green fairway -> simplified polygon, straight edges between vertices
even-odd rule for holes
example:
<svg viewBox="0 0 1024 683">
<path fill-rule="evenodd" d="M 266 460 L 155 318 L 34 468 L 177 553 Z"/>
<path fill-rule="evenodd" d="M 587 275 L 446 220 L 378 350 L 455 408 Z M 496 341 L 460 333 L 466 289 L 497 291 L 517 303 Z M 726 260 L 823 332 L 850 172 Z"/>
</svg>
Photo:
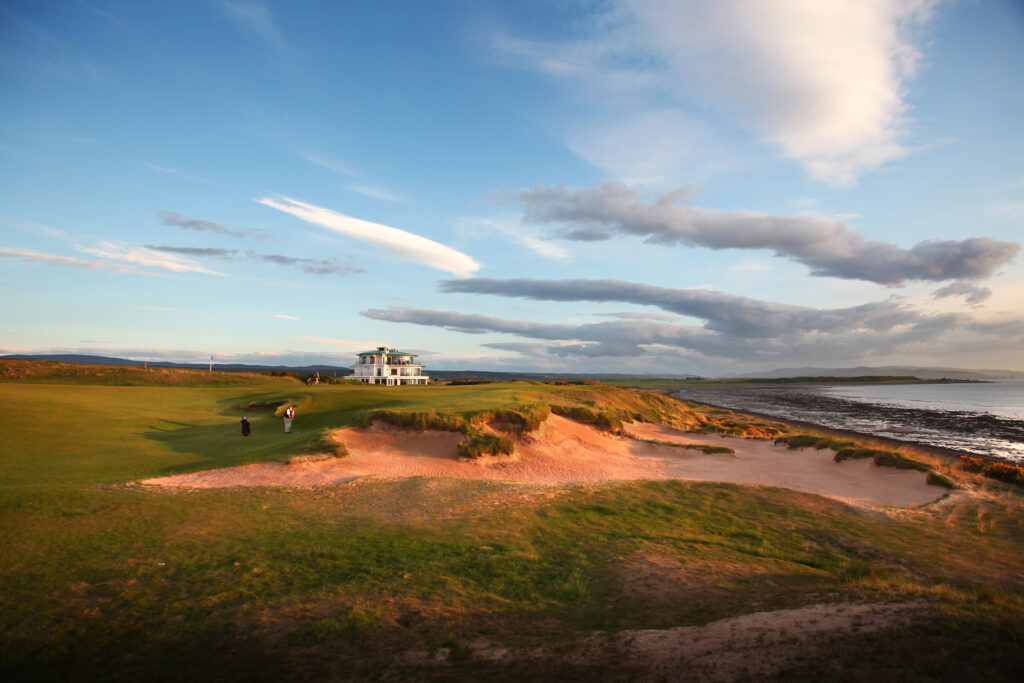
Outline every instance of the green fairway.
<svg viewBox="0 0 1024 683">
<path fill-rule="evenodd" d="M 608 656 L 580 666 L 557 657 L 501 664 L 476 658 L 470 645 L 480 639 L 524 647 L 566 647 L 593 632 L 700 625 L 731 616 L 822 603 L 896 602 L 929 606 L 899 637 L 853 634 L 834 644 L 829 658 L 867 676 L 899 670 L 904 678 L 1010 678 L 1020 664 L 1024 629 L 1024 502 L 1018 492 L 979 480 L 980 492 L 918 511 L 887 513 L 784 490 L 709 483 L 644 482 L 558 487 L 437 479 L 363 480 L 317 489 L 164 490 L 131 484 L 141 478 L 292 456 L 313 449 L 323 430 L 348 425 L 376 409 L 468 412 L 545 403 L 637 412 L 673 419 L 663 398 L 600 385 L 560 386 L 526 383 L 418 387 L 314 386 L 270 379 L 238 386 L 107 386 L 88 384 L 0 383 L 3 434 L 0 545 L 0 672 L 7 680 L 231 679 L 235 680 L 433 678 L 555 679 L 616 672 L 629 679 L 638 671 Z M 784 668 L 781 678 L 821 677 L 832 665 L 809 654 Z M 271 407 L 286 400 L 299 406 L 294 433 L 287 435 Z M 237 423 L 244 413 L 253 423 L 253 436 L 241 437 Z"/>
</svg>

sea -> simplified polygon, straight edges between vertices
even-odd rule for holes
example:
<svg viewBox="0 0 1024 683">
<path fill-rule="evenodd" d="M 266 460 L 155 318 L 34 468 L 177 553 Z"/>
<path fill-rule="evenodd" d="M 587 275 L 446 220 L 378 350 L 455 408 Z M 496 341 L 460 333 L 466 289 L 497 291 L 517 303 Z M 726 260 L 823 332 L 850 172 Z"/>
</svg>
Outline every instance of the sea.
<svg viewBox="0 0 1024 683">
<path fill-rule="evenodd" d="M 672 388 L 672 395 L 680 398 L 738 410 L 755 412 L 781 418 L 981 455 L 1024 464 L 1024 379 L 960 383 L 801 385 L 689 385 Z"/>
</svg>

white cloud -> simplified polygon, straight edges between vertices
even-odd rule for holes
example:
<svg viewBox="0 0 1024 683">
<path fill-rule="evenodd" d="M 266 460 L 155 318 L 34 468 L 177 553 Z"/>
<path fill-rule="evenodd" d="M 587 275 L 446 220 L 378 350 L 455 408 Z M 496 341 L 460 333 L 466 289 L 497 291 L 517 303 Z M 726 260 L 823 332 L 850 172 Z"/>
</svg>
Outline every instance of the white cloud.
<svg viewBox="0 0 1024 683">
<path fill-rule="evenodd" d="M 715 142 L 714 132 L 710 127 L 676 110 L 660 108 L 637 111 L 620 111 L 600 116 L 587 123 L 574 122 L 564 136 L 571 151 L 588 162 L 618 177 L 622 181 L 632 185 L 662 184 L 677 175 L 681 166 L 687 168 L 689 173 L 704 173 L 714 171 L 727 164 L 731 154 Z"/>
<path fill-rule="evenodd" d="M 26 249 L 0 247 L 0 258 L 14 258 L 26 261 L 43 263 L 54 266 L 79 268 L 89 270 L 99 270 L 123 274 L 129 274 L 151 276 L 157 275 L 135 267 L 103 260 L 88 260 L 62 256 Z"/>
<path fill-rule="evenodd" d="M 280 200 L 265 198 L 256 199 L 257 202 L 336 232 L 368 243 L 383 249 L 402 259 L 447 272 L 457 276 L 468 276 L 480 268 L 479 264 L 469 256 L 451 248 L 421 236 L 396 228 L 370 222 L 352 217 L 283 196 Z"/>
<path fill-rule="evenodd" d="M 296 156 L 308 162 L 326 169 L 339 175 L 355 177 L 360 174 L 349 165 L 337 159 L 312 150 L 301 148 L 296 148 L 293 151 Z"/>
<path fill-rule="evenodd" d="M 290 320 L 299 320 L 298 317 L 282 314 L 272 314 L 271 318 L 272 317 L 279 319 Z"/>
<path fill-rule="evenodd" d="M 176 273 L 187 273 L 191 272 L 212 275 L 223 276 L 224 274 L 204 268 L 192 259 L 144 247 L 117 242 L 103 241 L 96 247 L 77 247 L 79 251 L 106 259 L 123 262 L 145 267 L 156 268 Z"/>
<path fill-rule="evenodd" d="M 382 200 L 394 203 L 408 203 L 407 199 L 401 195 L 384 188 L 362 184 L 355 184 L 347 186 L 349 190 L 368 197 Z"/>
<path fill-rule="evenodd" d="M 691 154 L 677 136 L 691 127 L 687 121 L 723 121 L 725 126 L 738 124 L 802 164 L 813 178 L 839 185 L 852 183 L 857 177 L 911 152 L 905 141 L 910 123 L 905 89 L 920 60 L 916 32 L 929 19 L 936 0 L 716 0 L 619 0 L 596 22 L 589 38 L 550 44 L 497 35 L 491 42 L 497 50 L 548 74 L 581 85 L 610 117 L 632 111 L 618 138 L 641 142 L 645 148 L 658 150 L 657 166 L 667 166 L 666 156 Z M 571 148 L 601 166 L 613 154 L 622 155 L 620 141 L 592 137 L 588 142 L 570 138 Z M 663 124 L 627 135 L 629 125 L 657 113 Z M 663 118 L 666 102 L 676 109 L 675 121 Z"/>
<path fill-rule="evenodd" d="M 527 228 L 520 224 L 512 224 L 500 221 L 485 219 L 473 219 L 469 224 L 475 227 L 482 228 L 488 233 L 497 232 L 517 242 L 531 251 L 543 257 L 558 260 L 569 258 L 569 252 L 565 249 L 529 233 Z"/>
</svg>

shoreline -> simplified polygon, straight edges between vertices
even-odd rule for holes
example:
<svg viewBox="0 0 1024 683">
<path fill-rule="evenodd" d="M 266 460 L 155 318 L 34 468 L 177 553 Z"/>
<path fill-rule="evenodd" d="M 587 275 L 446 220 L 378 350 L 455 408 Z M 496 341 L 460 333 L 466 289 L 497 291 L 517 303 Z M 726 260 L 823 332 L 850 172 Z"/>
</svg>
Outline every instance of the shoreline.
<svg viewBox="0 0 1024 683">
<path fill-rule="evenodd" d="M 850 429 L 841 429 L 803 420 L 783 418 L 766 413 L 746 409 L 742 410 L 722 405 L 678 397 L 671 390 L 658 388 L 659 392 L 674 400 L 755 417 L 767 421 L 780 423 L 831 436 L 856 440 L 870 447 L 902 448 L 916 450 L 924 454 L 939 457 L 952 462 L 959 462 L 962 456 L 977 457 L 992 462 L 1005 462 L 998 457 L 924 443 L 907 439 L 899 439 L 871 434 Z"/>
</svg>

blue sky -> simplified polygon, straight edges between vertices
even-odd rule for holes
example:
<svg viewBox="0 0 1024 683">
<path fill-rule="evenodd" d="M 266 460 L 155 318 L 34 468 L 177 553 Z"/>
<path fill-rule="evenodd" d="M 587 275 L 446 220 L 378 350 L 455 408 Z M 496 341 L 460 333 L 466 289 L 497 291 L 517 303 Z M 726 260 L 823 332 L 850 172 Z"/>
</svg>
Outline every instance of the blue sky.
<svg viewBox="0 0 1024 683">
<path fill-rule="evenodd" d="M 421 354 L 428 368 L 726 374 L 797 365 L 834 366 L 899 364 L 1024 368 L 1024 87 L 1024 10 L 1018 2 L 897 0 L 518 2 L 84 2 L 34 0 L 0 5 L 0 353 L 78 352 L 157 360 L 351 365 L 355 353 L 383 343 Z"/>
</svg>

